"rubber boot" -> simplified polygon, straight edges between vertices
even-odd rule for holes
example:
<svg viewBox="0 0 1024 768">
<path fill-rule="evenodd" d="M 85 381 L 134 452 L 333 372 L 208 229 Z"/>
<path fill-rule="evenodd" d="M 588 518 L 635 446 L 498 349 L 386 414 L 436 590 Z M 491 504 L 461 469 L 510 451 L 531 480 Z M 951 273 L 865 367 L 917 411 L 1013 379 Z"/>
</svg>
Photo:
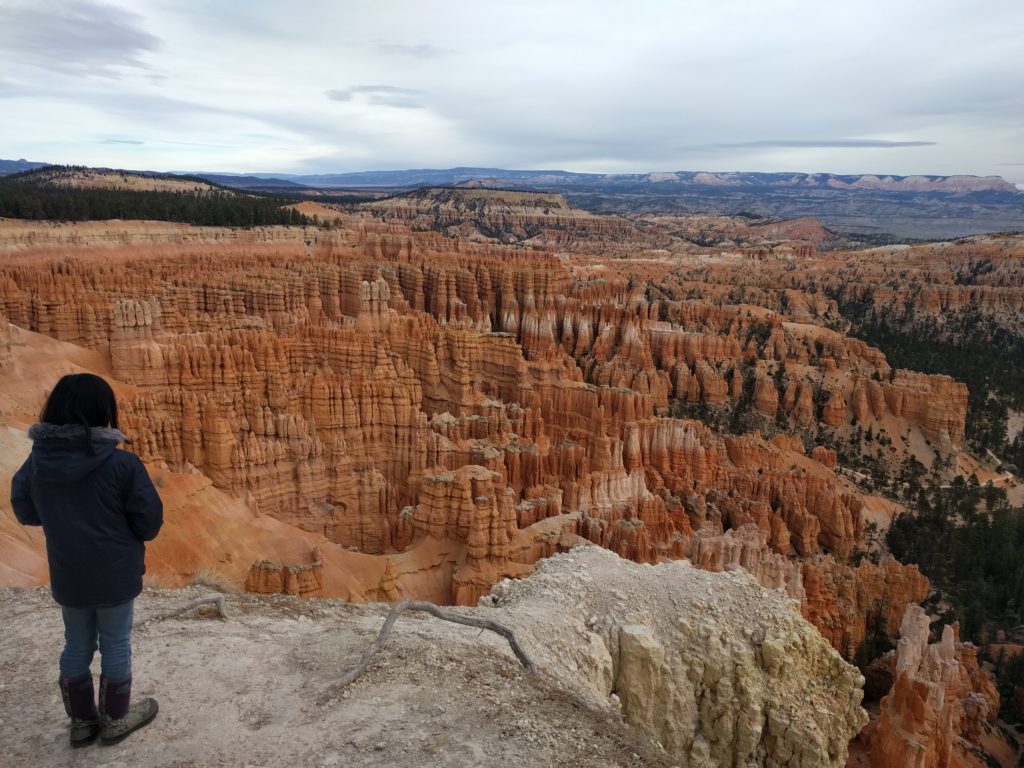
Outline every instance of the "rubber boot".
<svg viewBox="0 0 1024 768">
<path fill-rule="evenodd" d="M 111 682 L 107 677 L 101 675 L 99 698 L 101 725 L 100 741 L 104 745 L 111 745 L 119 742 L 135 731 L 151 722 L 158 712 L 157 702 L 150 697 L 130 705 L 131 685 L 131 677 L 116 683 Z"/>
<path fill-rule="evenodd" d="M 69 736 L 71 748 L 80 748 L 93 743 L 100 734 L 101 724 L 95 701 L 93 681 L 91 672 L 75 678 L 65 677 L 58 679 L 65 709 L 71 720 Z"/>
</svg>

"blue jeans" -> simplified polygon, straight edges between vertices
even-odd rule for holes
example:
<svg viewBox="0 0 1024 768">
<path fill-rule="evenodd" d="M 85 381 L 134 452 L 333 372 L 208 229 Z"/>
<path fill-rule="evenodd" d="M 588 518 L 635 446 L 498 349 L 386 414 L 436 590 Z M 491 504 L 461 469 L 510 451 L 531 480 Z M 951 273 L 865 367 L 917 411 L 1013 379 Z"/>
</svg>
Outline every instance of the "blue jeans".
<svg viewBox="0 0 1024 768">
<path fill-rule="evenodd" d="M 130 636 L 132 628 L 134 600 L 106 608 L 90 609 L 62 608 L 65 631 L 65 646 L 60 658 L 60 677 L 76 678 L 89 674 L 94 653 L 98 647 L 101 654 L 101 673 L 113 682 L 122 682 L 131 676 L 131 655 Z"/>
</svg>

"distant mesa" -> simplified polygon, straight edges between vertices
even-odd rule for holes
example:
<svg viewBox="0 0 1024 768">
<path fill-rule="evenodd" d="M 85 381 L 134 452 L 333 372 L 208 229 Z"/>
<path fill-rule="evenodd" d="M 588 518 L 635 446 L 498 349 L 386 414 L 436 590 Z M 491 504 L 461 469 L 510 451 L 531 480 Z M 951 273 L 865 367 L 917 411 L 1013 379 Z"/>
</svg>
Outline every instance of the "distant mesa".
<svg viewBox="0 0 1024 768">
<path fill-rule="evenodd" d="M 588 216 L 593 215 L 581 209 L 574 209 L 562 194 L 519 190 L 507 190 L 466 186 L 449 188 L 439 187 L 424 188 L 393 196 L 384 200 L 366 205 L 367 210 L 387 210 L 406 205 L 421 207 L 449 206 L 455 208 L 470 208 L 480 210 L 489 208 L 522 209 L 544 209 L 561 213 Z"/>
<path fill-rule="evenodd" d="M 482 167 L 456 167 L 445 169 L 413 169 L 314 174 L 294 174 L 280 173 L 258 174 L 214 173 L 202 171 L 164 175 L 185 175 L 204 178 L 220 185 L 251 188 L 262 187 L 380 187 L 471 186 L 540 187 L 553 185 L 580 189 L 648 185 L 685 187 L 788 188 L 798 187 L 819 189 L 874 190 L 901 192 L 936 192 L 956 194 L 989 191 L 1017 193 L 1024 186 L 1011 183 L 998 176 L 948 175 L 894 175 L 781 172 L 776 173 L 680 171 L 620 174 L 581 173 L 558 170 L 516 170 Z M 0 160 L 0 176 L 41 167 L 48 164 L 21 160 Z"/>
<path fill-rule="evenodd" d="M 814 216 L 830 229 L 875 237 L 886 233 L 902 239 L 950 239 L 979 233 L 1024 230 L 1024 194 L 1014 185 L 997 176 L 939 175 L 904 176 L 872 174 L 705 172 L 683 171 L 636 174 L 594 174 L 549 170 L 513 170 L 465 167 L 448 169 L 425 169 L 297 176 L 278 174 L 279 178 L 321 190 L 321 194 L 340 189 L 385 191 L 421 187 L 487 188 L 561 193 L 569 203 L 592 213 L 613 215 L 703 213 L 734 215 L 745 211 L 779 220 Z"/>
<path fill-rule="evenodd" d="M 576 189 L 603 189 L 652 185 L 666 187 L 785 188 L 799 187 L 812 189 L 879 190 L 898 192 L 936 192 L 956 194 L 987 191 L 1017 193 L 1017 187 L 998 176 L 942 175 L 842 175 L 826 173 L 804 173 L 704 172 L 682 171 L 639 174 L 609 174 L 579 173 L 556 170 L 511 170 L 492 168 L 453 168 L 362 172 L 295 176 L 276 174 L 280 178 L 308 186 L 337 187 L 389 187 L 480 185 L 519 188 L 555 186 Z"/>
<path fill-rule="evenodd" d="M 271 177 L 265 177 L 250 175 L 220 174 L 198 173 L 197 176 L 219 185 L 227 187 L 235 187 L 245 189 L 294 189 L 299 190 L 306 186 L 293 180 Z"/>
<path fill-rule="evenodd" d="M 189 174 L 137 174 L 149 178 L 188 178 L 224 189 L 279 195 L 316 197 L 320 203 L 356 203 L 383 197 L 395 192 L 426 188 L 496 189 L 561 194 L 570 205 L 593 214 L 630 215 L 666 215 L 704 213 L 729 216 L 747 214 L 778 220 L 816 217 L 827 229 L 875 238 L 889 235 L 896 239 L 943 240 L 984 233 L 1024 231 L 1024 190 L 998 176 L 843 174 L 791 172 L 772 173 L 681 171 L 622 174 L 577 173 L 558 170 L 516 170 L 480 167 L 458 167 L 446 169 L 416 169 L 320 174 L 246 174 L 193 172 Z M 22 160 L 0 162 L 0 177 L 42 165 Z M 155 183 L 132 179 L 133 189 Z"/>
</svg>

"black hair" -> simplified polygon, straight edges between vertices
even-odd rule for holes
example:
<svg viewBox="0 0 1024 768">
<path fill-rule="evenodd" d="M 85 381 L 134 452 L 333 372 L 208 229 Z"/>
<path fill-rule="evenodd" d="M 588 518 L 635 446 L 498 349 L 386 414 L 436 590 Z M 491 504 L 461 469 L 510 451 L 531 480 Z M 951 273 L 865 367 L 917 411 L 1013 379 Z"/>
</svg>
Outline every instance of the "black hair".
<svg viewBox="0 0 1024 768">
<path fill-rule="evenodd" d="M 57 425 L 68 425 L 79 424 L 83 426 L 85 440 L 92 453 L 91 427 L 111 427 L 119 430 L 117 402 L 113 390 L 105 380 L 93 374 L 83 373 L 65 375 L 57 383 L 47 399 L 39 418 L 41 422 Z"/>
</svg>

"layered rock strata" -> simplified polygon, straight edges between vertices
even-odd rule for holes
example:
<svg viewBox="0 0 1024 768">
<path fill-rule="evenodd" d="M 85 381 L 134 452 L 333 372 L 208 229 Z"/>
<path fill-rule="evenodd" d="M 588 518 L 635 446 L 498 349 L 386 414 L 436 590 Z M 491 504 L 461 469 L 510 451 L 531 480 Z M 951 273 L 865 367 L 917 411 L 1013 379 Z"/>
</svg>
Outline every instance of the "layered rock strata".
<svg viewBox="0 0 1024 768">
<path fill-rule="evenodd" d="M 248 235 L 212 231 L 206 243 L 183 231 L 180 242 L 125 249 L 108 245 L 20 244 L 0 273 L 0 304 L 13 323 L 101 353 L 123 389 L 123 424 L 141 457 L 173 474 L 204 474 L 221 491 L 247 500 L 248 508 L 346 550 L 387 558 L 357 595 L 396 594 L 472 605 L 500 578 L 526 575 L 539 560 L 585 539 L 641 563 L 688 557 L 710 569 L 749 568 L 768 586 L 784 588 L 846 654 L 865 636 L 865 609 L 886 595 L 895 611 L 921 592 L 920 583 L 895 565 L 870 574 L 847 565 L 864 529 L 863 496 L 833 471 L 835 455 L 814 443 L 815 435 L 854 415 L 935 437 L 955 449 L 963 428 L 959 385 L 946 379 L 892 372 L 882 354 L 853 339 L 746 304 L 648 297 L 620 273 L 594 261 L 572 262 L 552 252 L 466 242 L 370 219 L 312 232 L 261 230 Z M 761 414 L 747 435 L 720 435 L 699 420 L 673 417 L 687 403 L 722 412 Z M 277 589 L 273 568 L 261 568 L 250 579 L 254 589 Z M 332 558 L 325 555 L 324 595 L 351 585 L 329 575 Z M 663 275 L 672 265 L 652 259 L 635 268 Z M 811 573 L 796 560 L 831 555 Z M 270 552 L 256 558 L 283 566 L 297 562 Z M 771 442 L 752 429 L 758 425 L 778 436 Z M 870 596 L 852 600 L 863 581 Z"/>
<path fill-rule="evenodd" d="M 323 577 L 323 563 L 318 549 L 312 552 L 312 562 L 302 564 L 282 565 L 265 560 L 254 563 L 251 567 L 245 582 L 245 591 L 258 594 L 285 594 L 303 597 L 322 597 L 324 588 Z"/>
</svg>

